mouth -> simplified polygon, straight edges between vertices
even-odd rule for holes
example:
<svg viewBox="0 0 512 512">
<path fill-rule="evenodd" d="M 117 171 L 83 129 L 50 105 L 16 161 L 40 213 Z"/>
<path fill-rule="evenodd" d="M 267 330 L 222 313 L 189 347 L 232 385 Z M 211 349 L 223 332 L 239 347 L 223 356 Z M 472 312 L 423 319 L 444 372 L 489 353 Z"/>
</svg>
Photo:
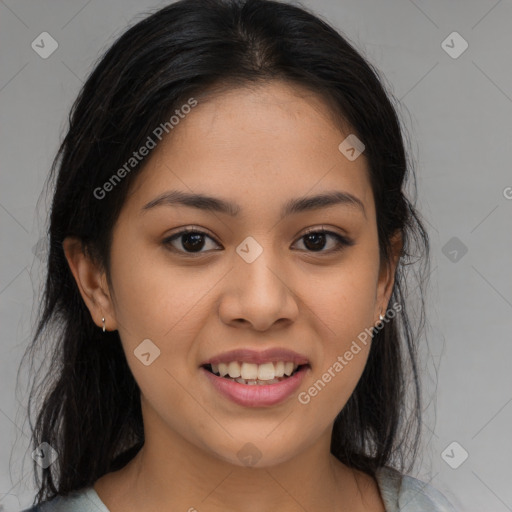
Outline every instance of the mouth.
<svg viewBox="0 0 512 512">
<path fill-rule="evenodd" d="M 205 378 L 208 385 L 222 397 L 240 406 L 253 408 L 274 406 L 287 400 L 297 391 L 308 374 L 311 368 L 309 364 L 298 365 L 291 363 L 287 365 L 286 372 L 282 374 L 284 362 L 256 364 L 246 363 L 237 364 L 241 372 L 237 372 L 237 366 L 232 361 L 229 366 L 223 363 L 217 365 L 209 363 L 201 365 L 200 372 Z M 272 365 L 277 372 L 277 377 L 275 370 L 272 376 Z M 240 377 L 233 377 L 236 373 L 240 373 Z M 249 364 L 249 367 L 243 365 Z"/>
<path fill-rule="evenodd" d="M 261 386 L 277 384 L 293 377 L 299 372 L 307 368 L 311 368 L 309 364 L 298 364 L 291 362 L 280 361 L 257 364 L 234 361 L 227 364 L 226 363 L 212 364 L 208 363 L 201 366 L 206 370 L 217 377 L 248 386 L 255 385 Z"/>
</svg>

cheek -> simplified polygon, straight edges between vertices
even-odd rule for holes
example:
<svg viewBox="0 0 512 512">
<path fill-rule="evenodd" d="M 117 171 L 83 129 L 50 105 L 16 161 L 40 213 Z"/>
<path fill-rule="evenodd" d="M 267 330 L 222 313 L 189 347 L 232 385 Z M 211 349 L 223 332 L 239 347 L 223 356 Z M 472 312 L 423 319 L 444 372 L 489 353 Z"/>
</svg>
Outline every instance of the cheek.
<svg viewBox="0 0 512 512">
<path fill-rule="evenodd" d="M 313 312 L 314 329 L 322 346 L 316 351 L 317 364 L 308 380 L 301 389 L 304 395 L 298 397 L 300 403 L 306 407 L 305 415 L 311 422 L 312 429 L 315 423 L 315 415 L 312 410 L 321 411 L 326 417 L 326 422 L 332 421 L 344 406 L 355 388 L 364 370 L 370 349 L 375 305 L 378 259 L 370 246 L 365 251 L 361 246 L 361 251 L 355 252 L 335 271 L 331 271 L 322 278 L 316 278 L 309 281 L 309 290 L 302 295 L 307 297 L 307 303 Z"/>
<path fill-rule="evenodd" d="M 334 422 L 338 414 L 342 411 L 353 392 L 363 372 L 368 357 L 369 345 L 365 346 L 361 344 L 360 352 L 349 361 L 343 359 L 343 363 L 337 359 L 338 355 L 342 358 L 343 352 L 330 359 L 323 368 L 317 370 L 312 378 L 304 384 L 297 396 L 302 428 L 306 431 L 314 432 L 318 434 Z"/>
<path fill-rule="evenodd" d="M 311 297 L 317 321 L 315 327 L 319 341 L 319 347 L 315 352 L 317 356 L 317 364 L 313 368 L 309 378 L 303 385 L 297 398 L 300 405 L 305 428 L 314 431 L 327 427 L 345 406 L 353 392 L 365 368 L 372 340 L 373 310 L 375 287 L 371 281 L 362 279 L 354 274 L 343 274 L 337 279 L 333 279 L 323 290 L 315 292 Z"/>
<path fill-rule="evenodd" d="M 201 301 L 208 287 L 202 277 L 189 268 L 173 266 L 160 251 L 139 250 L 137 259 L 127 250 L 128 257 L 121 257 L 124 248 L 120 247 L 112 254 L 112 277 L 115 293 L 116 318 L 121 327 L 139 336 L 161 338 L 171 333 L 181 319 L 186 323 L 187 317 L 194 316 L 196 309 L 200 310 Z M 207 273 L 203 278 L 208 279 Z"/>
<path fill-rule="evenodd" d="M 190 408 L 182 403 L 185 396 L 180 383 L 189 382 L 191 378 L 190 372 L 196 368 L 188 362 L 194 357 L 193 341 L 201 324 L 200 318 L 207 310 L 205 298 L 206 291 L 210 288 L 198 274 L 191 276 L 191 271 L 170 266 L 161 255 L 157 258 L 149 251 L 134 251 L 139 257 L 119 257 L 126 248 L 119 246 L 116 251 L 112 251 L 112 280 L 115 292 L 115 311 L 119 334 L 122 341 L 128 364 L 143 394 L 153 406 L 157 405 L 164 412 L 172 406 Z M 150 365 L 144 364 L 141 354 L 149 352 Z"/>
<path fill-rule="evenodd" d="M 322 276 L 318 275 L 308 280 L 302 295 L 305 301 L 321 322 L 322 327 L 323 339 L 329 340 L 328 345 L 341 350 L 365 328 L 373 325 L 376 294 L 377 274 L 377 262 L 368 255 L 360 256 L 354 252 L 353 257 L 347 259 L 335 269 L 331 269 Z"/>
<path fill-rule="evenodd" d="M 112 279 L 115 292 L 115 310 L 119 333 L 131 370 L 141 389 L 146 388 L 148 398 L 153 393 L 160 394 L 159 389 L 172 389 L 175 396 L 182 396 L 179 387 L 166 370 L 180 382 L 187 382 L 196 376 L 193 372 L 197 371 L 197 348 L 195 342 L 212 309 L 211 296 L 208 292 L 226 271 L 213 272 L 206 267 L 203 269 L 171 265 L 163 253 L 155 255 L 154 251 L 139 250 L 137 258 L 122 258 L 115 255 L 123 254 L 120 247 L 112 257 Z M 150 366 L 145 367 L 137 357 L 142 341 L 148 339 L 158 348 L 153 348 L 159 355 Z"/>
</svg>

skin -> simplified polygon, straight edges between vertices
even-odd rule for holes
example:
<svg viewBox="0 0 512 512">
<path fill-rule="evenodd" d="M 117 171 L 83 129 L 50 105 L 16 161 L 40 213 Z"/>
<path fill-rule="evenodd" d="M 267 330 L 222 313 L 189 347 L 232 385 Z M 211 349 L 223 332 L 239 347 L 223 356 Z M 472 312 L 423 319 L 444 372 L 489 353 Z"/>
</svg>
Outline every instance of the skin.
<svg viewBox="0 0 512 512">
<path fill-rule="evenodd" d="M 366 365 L 370 342 L 306 405 L 299 403 L 296 393 L 277 406 L 252 408 L 239 406 L 218 394 L 199 370 L 200 364 L 212 356 L 236 348 L 263 349 L 282 346 L 306 355 L 312 366 L 298 392 L 307 390 L 343 354 L 362 331 L 375 325 L 388 306 L 401 245 L 400 239 L 394 240 L 394 253 L 389 265 L 379 259 L 375 205 L 364 154 L 350 162 L 337 148 L 348 134 L 339 130 L 322 100 L 308 92 L 280 81 L 249 89 L 235 89 L 209 98 L 196 106 L 152 152 L 133 185 L 116 224 L 111 251 L 111 287 L 102 269 L 82 253 L 76 240 L 69 238 L 64 243 L 66 256 L 85 303 L 99 328 L 105 316 L 107 330 L 118 329 L 131 371 L 140 388 L 146 442 L 139 454 L 120 471 L 104 475 L 93 486 L 110 511 L 170 510 L 222 512 L 285 511 L 385 511 L 376 482 L 368 475 L 348 468 L 329 453 L 333 420 L 349 399 Z M 142 212 L 144 205 L 169 189 L 208 194 L 240 204 L 238 217 L 189 207 L 164 205 Z M 291 215 L 279 222 L 279 210 L 287 200 L 333 190 L 349 192 L 363 201 L 365 212 L 353 206 L 341 204 Z M 162 241 L 190 225 L 207 233 L 199 257 L 188 256 L 181 237 L 173 241 L 174 252 Z M 329 235 L 319 253 L 303 237 L 307 228 L 323 228 L 353 239 L 354 244 L 332 253 L 337 241 Z M 249 235 L 263 247 L 263 253 L 250 265 L 234 250 Z M 144 366 L 133 352 L 148 337 L 162 351 L 150 366 Z M 236 455 L 250 441 L 262 455 L 254 467 L 246 466 Z"/>
</svg>

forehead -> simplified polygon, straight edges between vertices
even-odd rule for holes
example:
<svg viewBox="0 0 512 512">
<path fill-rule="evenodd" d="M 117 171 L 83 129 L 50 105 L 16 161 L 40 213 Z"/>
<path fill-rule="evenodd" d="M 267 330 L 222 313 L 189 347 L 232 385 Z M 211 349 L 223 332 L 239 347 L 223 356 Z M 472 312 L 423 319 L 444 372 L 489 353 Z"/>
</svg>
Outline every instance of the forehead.
<svg viewBox="0 0 512 512">
<path fill-rule="evenodd" d="M 281 204 L 291 197 L 296 198 L 333 189 L 346 191 L 360 198 L 369 212 L 374 205 L 364 153 L 351 162 L 337 147 L 350 133 L 349 129 L 340 130 L 328 104 L 312 92 L 281 82 L 271 82 L 257 87 L 231 89 L 215 95 L 197 96 L 197 105 L 187 115 L 182 115 L 178 123 L 152 151 L 132 186 L 131 207 L 141 208 L 158 194 L 171 189 L 221 196 L 260 210 L 262 205 Z"/>
</svg>

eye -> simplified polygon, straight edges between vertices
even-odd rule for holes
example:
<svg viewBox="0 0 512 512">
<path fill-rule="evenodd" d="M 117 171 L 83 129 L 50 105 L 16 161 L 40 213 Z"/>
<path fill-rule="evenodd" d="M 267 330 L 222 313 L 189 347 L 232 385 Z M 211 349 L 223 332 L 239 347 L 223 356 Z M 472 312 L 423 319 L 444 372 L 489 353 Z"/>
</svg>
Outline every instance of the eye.
<svg viewBox="0 0 512 512">
<path fill-rule="evenodd" d="M 346 246 L 354 245 L 354 242 L 350 239 L 334 232 L 322 229 L 318 230 L 310 230 L 298 240 L 304 240 L 304 245 L 308 252 L 313 252 L 330 253 L 340 251 Z M 173 252 L 180 252 L 188 255 L 199 254 L 206 251 L 202 251 L 206 244 L 204 239 L 208 239 L 214 242 L 216 247 L 219 247 L 215 240 L 203 231 L 187 228 L 163 240 L 164 245 L 168 246 Z M 331 248 L 323 251 L 329 238 L 334 241 Z M 176 245 L 173 244 L 178 241 Z M 175 247 L 177 245 L 182 247 Z M 216 250 L 214 246 L 213 250 Z"/>
<path fill-rule="evenodd" d="M 313 252 L 330 253 L 340 251 L 346 246 L 350 246 L 354 245 L 353 240 L 334 232 L 322 229 L 318 230 L 310 230 L 298 240 L 304 240 L 303 244 L 309 252 Z M 323 250 L 329 237 L 334 240 L 334 246 L 327 250 Z"/>
<path fill-rule="evenodd" d="M 173 251 L 178 252 L 182 252 L 190 254 L 205 252 L 200 250 L 205 247 L 205 238 L 212 240 L 214 239 L 202 231 L 194 229 L 185 229 L 163 240 L 164 245 L 168 246 Z M 178 245 L 182 248 L 177 248 L 172 244 L 178 240 Z M 181 238 L 181 242 L 177 239 Z"/>
</svg>

